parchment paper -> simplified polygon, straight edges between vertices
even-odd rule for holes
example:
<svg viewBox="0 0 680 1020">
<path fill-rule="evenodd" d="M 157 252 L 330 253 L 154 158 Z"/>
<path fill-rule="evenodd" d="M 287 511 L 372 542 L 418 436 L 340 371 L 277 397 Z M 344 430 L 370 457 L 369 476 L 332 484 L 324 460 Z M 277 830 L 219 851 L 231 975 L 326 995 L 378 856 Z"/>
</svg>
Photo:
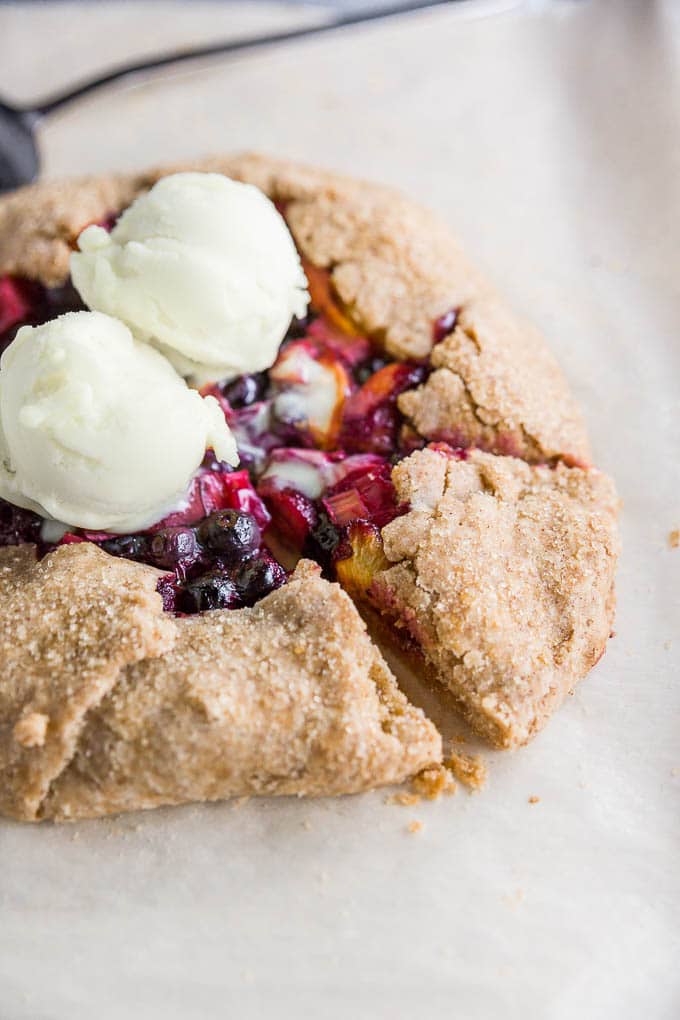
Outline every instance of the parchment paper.
<svg viewBox="0 0 680 1020">
<path fill-rule="evenodd" d="M 385 804 L 385 793 L 332 802 L 260 801 L 163 811 L 68 827 L 25 827 L 0 821 L 0 1016 L 5 1020 L 237 1018 L 540 1018 L 544 1020 L 673 1020 L 679 1016 L 680 549 L 671 550 L 667 534 L 680 526 L 679 82 L 680 4 L 628 1 L 559 3 L 464 4 L 396 23 L 201 67 L 135 88 L 106 92 L 50 121 L 41 132 L 47 175 L 103 170 L 248 146 L 299 157 L 398 185 L 438 210 L 515 305 L 545 329 L 587 411 L 599 464 L 614 474 L 625 502 L 617 634 L 601 664 L 531 747 L 514 754 L 488 754 L 491 781 L 485 793 L 406 808 Z M 160 44 L 262 25 L 271 13 L 283 24 L 311 13 L 200 4 L 100 5 L 0 6 L 0 71 L 3 91 L 25 99 L 111 59 Z M 413 819 L 424 822 L 418 835 L 406 832 Z"/>
</svg>

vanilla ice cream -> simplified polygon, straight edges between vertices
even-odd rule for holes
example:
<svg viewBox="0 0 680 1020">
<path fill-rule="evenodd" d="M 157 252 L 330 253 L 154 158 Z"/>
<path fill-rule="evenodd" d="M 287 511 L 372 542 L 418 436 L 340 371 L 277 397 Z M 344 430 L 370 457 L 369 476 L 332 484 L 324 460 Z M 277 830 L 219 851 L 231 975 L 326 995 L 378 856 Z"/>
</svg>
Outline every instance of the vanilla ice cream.
<svg viewBox="0 0 680 1020">
<path fill-rule="evenodd" d="M 295 246 L 284 220 L 270 200 L 257 188 L 211 173 L 181 173 L 163 178 L 124 212 L 110 233 L 98 226 L 87 227 L 77 240 L 80 251 L 71 256 L 71 272 L 74 284 L 87 305 L 123 320 L 138 338 L 155 344 L 183 375 L 199 384 L 263 370 L 274 364 L 279 346 L 293 317 L 304 315 L 308 304 L 307 283 Z"/>
<path fill-rule="evenodd" d="M 219 458 L 233 464 L 238 463 L 236 444 L 217 402 L 190 389 L 161 353 L 134 339 L 126 325 L 100 312 L 69 313 L 38 327 L 23 327 L 0 358 L 0 495 L 10 502 L 72 526 L 114 532 L 133 532 L 155 523 L 180 502 L 208 447 L 212 447 Z"/>
</svg>

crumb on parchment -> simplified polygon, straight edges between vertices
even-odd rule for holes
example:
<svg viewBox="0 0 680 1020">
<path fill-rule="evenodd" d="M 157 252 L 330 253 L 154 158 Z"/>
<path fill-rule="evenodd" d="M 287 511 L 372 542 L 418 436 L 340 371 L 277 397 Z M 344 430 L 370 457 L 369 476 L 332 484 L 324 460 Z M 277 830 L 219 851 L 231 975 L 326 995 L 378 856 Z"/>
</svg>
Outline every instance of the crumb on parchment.
<svg viewBox="0 0 680 1020">
<path fill-rule="evenodd" d="M 416 820 L 412 820 L 407 827 L 407 831 L 411 834 L 416 834 L 423 830 L 423 825 L 422 821 Z"/>
<path fill-rule="evenodd" d="M 674 549 L 680 547 L 680 527 L 675 529 L 671 530 L 668 536 L 668 540 L 670 547 Z"/>
<path fill-rule="evenodd" d="M 411 781 L 411 792 L 401 791 L 388 795 L 385 799 L 385 803 L 405 807 L 415 806 L 422 799 L 434 801 L 443 795 L 448 796 L 454 795 L 458 788 L 457 780 L 473 792 L 479 790 L 486 784 L 488 768 L 480 756 L 451 751 L 443 763 L 430 766 L 417 773 Z"/>
<path fill-rule="evenodd" d="M 444 762 L 444 766 L 452 773 L 454 777 L 471 790 L 476 791 L 481 790 L 487 782 L 488 774 L 487 765 L 479 755 L 470 755 L 459 752 L 451 752 Z"/>
<path fill-rule="evenodd" d="M 540 802 L 540 797 L 539 797 L 535 795 L 531 795 L 528 799 L 528 803 L 534 805 L 532 804 L 536 804 Z"/>
<path fill-rule="evenodd" d="M 441 794 L 452 795 L 457 791 L 457 785 L 450 770 L 446 766 L 437 765 L 423 770 L 412 779 L 412 786 L 415 793 L 429 800 L 437 800 Z"/>
</svg>

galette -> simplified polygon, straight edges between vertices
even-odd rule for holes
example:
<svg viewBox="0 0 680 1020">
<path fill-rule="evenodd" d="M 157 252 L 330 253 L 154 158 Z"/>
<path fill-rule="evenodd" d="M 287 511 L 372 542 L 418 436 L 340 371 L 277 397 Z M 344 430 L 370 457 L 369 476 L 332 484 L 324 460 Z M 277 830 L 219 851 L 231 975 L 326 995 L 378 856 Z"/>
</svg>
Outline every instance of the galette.
<svg viewBox="0 0 680 1020">
<path fill-rule="evenodd" d="M 66 819 L 249 794 L 336 795 L 402 782 L 443 758 L 438 729 L 404 695 L 379 649 L 396 647 L 420 676 L 449 690 L 473 730 L 499 749 L 525 745 L 603 654 L 613 624 L 618 502 L 613 482 L 593 465 L 583 419 L 554 357 L 536 329 L 517 318 L 466 260 L 450 233 L 427 212 L 386 188 L 263 156 L 244 155 L 144 173 L 33 185 L 0 200 L 0 812 L 22 820 Z"/>
</svg>

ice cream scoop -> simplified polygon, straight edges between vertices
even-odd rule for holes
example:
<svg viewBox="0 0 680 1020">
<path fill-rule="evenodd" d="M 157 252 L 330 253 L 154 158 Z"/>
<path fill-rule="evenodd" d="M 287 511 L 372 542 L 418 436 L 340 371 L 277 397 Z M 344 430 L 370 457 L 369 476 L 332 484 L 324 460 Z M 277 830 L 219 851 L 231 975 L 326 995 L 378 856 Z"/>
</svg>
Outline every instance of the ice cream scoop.
<svg viewBox="0 0 680 1020">
<path fill-rule="evenodd" d="M 157 350 L 136 340 L 124 324 L 100 312 L 74 312 L 36 327 L 24 326 L 0 358 L 0 495 L 10 502 L 72 526 L 122 533 L 140 530 L 156 522 L 180 503 L 209 446 L 220 460 L 238 464 L 236 444 L 217 402 L 191 389 Z"/>
<path fill-rule="evenodd" d="M 213 173 L 182 173 L 165 177 L 124 212 L 110 233 L 98 226 L 87 227 L 78 238 L 79 251 L 71 256 L 71 273 L 75 285 L 87 305 L 123 320 L 138 338 L 154 343 L 169 359 L 180 373 L 199 384 L 263 370 L 274 364 L 279 346 L 294 316 L 304 316 L 308 302 L 307 283 L 295 245 L 281 214 L 258 188 Z"/>
</svg>

